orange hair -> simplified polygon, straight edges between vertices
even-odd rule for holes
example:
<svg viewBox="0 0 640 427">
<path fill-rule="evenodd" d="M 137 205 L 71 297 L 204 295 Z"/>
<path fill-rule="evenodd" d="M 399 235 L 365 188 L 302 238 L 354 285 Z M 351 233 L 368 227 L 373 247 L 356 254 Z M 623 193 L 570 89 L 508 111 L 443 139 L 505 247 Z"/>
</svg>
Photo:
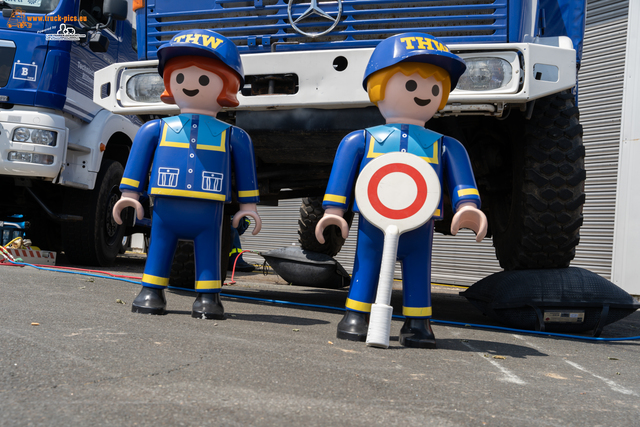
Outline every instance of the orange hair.
<svg viewBox="0 0 640 427">
<path fill-rule="evenodd" d="M 171 104 L 176 104 L 170 89 L 170 80 L 172 73 L 176 70 L 195 66 L 199 68 L 216 74 L 223 80 L 223 88 L 216 101 L 220 105 L 224 107 L 235 107 L 239 105 L 237 94 L 239 90 L 240 82 L 239 76 L 229 67 L 221 61 L 213 58 L 190 55 L 186 55 L 170 59 L 165 65 L 163 75 L 165 90 L 161 95 L 161 100 L 166 103 Z"/>
<path fill-rule="evenodd" d="M 367 81 L 367 91 L 371 102 L 377 105 L 378 102 L 384 100 L 386 86 L 390 78 L 394 76 L 396 73 L 401 72 L 406 76 L 410 76 L 417 72 L 422 78 L 426 79 L 434 75 L 436 80 L 443 83 L 443 94 L 441 102 L 438 108 L 440 110 L 445 107 L 449 96 L 451 85 L 451 81 L 448 73 L 442 68 L 432 64 L 413 62 L 402 62 L 377 71 L 371 75 Z"/>
</svg>

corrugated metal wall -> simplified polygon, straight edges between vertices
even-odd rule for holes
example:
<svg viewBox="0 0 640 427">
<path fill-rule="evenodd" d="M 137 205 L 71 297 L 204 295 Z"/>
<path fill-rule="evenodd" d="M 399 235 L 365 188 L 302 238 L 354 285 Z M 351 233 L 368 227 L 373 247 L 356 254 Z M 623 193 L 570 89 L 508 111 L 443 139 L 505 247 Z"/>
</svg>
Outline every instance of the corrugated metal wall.
<svg viewBox="0 0 640 427">
<path fill-rule="evenodd" d="M 587 199 L 584 209 L 585 221 L 581 233 L 581 240 L 573 266 L 583 267 L 609 278 L 611 273 L 611 265 L 616 183 L 626 39 L 628 1 L 614 0 L 588 1 L 587 28 L 582 65 L 579 75 L 579 103 L 584 131 L 587 177 L 586 187 Z M 500 270 L 490 238 L 476 244 L 473 232 L 464 230 L 457 236 L 444 236 L 436 234 L 434 241 L 432 282 L 438 283 L 470 285 L 482 278 Z M 297 227 L 300 199 L 280 201 L 279 207 L 260 206 L 259 211 L 263 220 L 263 230 L 258 236 L 242 235 L 243 249 L 262 251 L 298 244 Z M 356 240 L 356 216 L 349 239 L 336 259 L 351 273 Z M 246 260 L 261 264 L 262 258 L 247 253 Z"/>
<path fill-rule="evenodd" d="M 584 132 L 584 143 L 586 150 L 585 166 L 587 171 L 586 190 L 587 198 L 584 208 L 584 224 L 581 230 L 581 241 L 576 252 L 576 257 L 572 265 L 586 268 L 607 278 L 611 277 L 614 217 L 619 148 L 628 12 L 629 2 L 622 0 L 588 1 L 587 26 L 582 65 L 579 74 L 579 105 Z"/>
</svg>

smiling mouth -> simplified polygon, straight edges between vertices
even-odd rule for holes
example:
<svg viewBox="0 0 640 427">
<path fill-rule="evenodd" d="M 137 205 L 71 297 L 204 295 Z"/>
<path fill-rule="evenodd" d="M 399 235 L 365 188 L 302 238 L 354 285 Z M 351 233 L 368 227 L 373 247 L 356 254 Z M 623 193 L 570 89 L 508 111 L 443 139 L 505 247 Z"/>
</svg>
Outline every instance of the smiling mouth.
<svg viewBox="0 0 640 427">
<path fill-rule="evenodd" d="M 431 99 L 421 99 L 417 97 L 414 97 L 414 101 L 417 105 L 421 106 L 425 106 L 431 103 Z"/>
<path fill-rule="evenodd" d="M 199 93 L 199 89 L 191 90 L 184 89 L 182 90 L 184 94 L 190 97 L 192 97 L 198 94 Z"/>
</svg>

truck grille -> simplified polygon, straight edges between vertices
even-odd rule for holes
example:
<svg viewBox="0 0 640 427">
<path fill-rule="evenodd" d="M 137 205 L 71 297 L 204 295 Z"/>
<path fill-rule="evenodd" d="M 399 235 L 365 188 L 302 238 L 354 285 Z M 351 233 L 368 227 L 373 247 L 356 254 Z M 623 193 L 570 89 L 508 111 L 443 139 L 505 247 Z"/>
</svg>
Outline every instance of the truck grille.
<svg viewBox="0 0 640 427">
<path fill-rule="evenodd" d="M 10 76 L 14 58 L 15 52 L 15 47 L 0 46 L 0 87 L 4 87 L 8 82 Z"/>
<path fill-rule="evenodd" d="M 442 0 L 420 1 L 378 0 L 344 0 L 341 21 L 329 34 L 312 38 L 300 34 L 290 25 L 287 10 L 287 2 L 280 0 L 216 0 L 211 9 L 186 12 L 179 10 L 179 1 L 163 8 L 159 6 L 148 13 L 148 58 L 155 58 L 156 49 L 178 32 L 196 28 L 200 29 L 209 28 L 233 40 L 242 53 L 268 51 L 273 50 L 274 44 L 287 43 L 277 46 L 277 50 L 307 50 L 341 48 L 373 47 L 381 40 L 399 32 L 418 31 L 426 32 L 448 43 L 491 43 L 507 41 L 507 0 Z M 309 17 L 296 25 L 305 33 L 321 33 L 329 28 L 333 22 L 319 17 Z M 338 10 L 337 1 L 317 2 L 323 11 L 335 17 Z M 296 0 L 293 9 L 294 20 L 309 7 L 309 3 Z"/>
</svg>

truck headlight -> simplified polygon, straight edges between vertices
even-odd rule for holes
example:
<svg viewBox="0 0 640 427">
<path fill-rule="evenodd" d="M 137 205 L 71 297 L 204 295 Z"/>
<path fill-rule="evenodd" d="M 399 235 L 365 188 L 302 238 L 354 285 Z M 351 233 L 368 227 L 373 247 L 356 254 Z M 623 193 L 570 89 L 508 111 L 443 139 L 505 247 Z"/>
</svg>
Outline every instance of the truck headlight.
<svg viewBox="0 0 640 427">
<path fill-rule="evenodd" d="M 31 139 L 33 143 L 50 146 L 56 146 L 56 133 L 51 131 L 45 130 L 37 129 L 31 132 Z"/>
<path fill-rule="evenodd" d="M 13 136 L 13 141 L 21 142 L 25 142 L 29 140 L 30 136 L 30 132 L 29 129 L 20 127 L 20 128 L 15 129 Z"/>
<path fill-rule="evenodd" d="M 512 68 L 509 62 L 501 58 L 485 58 L 478 57 L 474 58 L 465 58 L 465 62 L 467 66 L 465 73 L 461 76 L 457 85 L 456 89 L 471 91 L 483 91 L 497 89 L 507 86 L 510 82 L 512 78 Z"/>
<path fill-rule="evenodd" d="M 144 73 L 142 74 L 137 74 L 129 79 L 126 84 L 126 92 L 128 97 L 133 100 L 139 102 L 160 102 L 160 96 L 165 89 L 163 79 L 156 73 Z"/>
<path fill-rule="evenodd" d="M 42 145 L 52 146 L 56 146 L 57 134 L 56 132 L 47 130 L 22 127 L 19 127 L 14 130 L 12 140 L 16 142 L 21 142 L 32 143 Z"/>
<path fill-rule="evenodd" d="M 53 164 L 54 160 L 54 156 L 35 153 L 19 152 L 13 151 L 8 153 L 8 160 L 11 161 L 49 165 Z"/>
</svg>

